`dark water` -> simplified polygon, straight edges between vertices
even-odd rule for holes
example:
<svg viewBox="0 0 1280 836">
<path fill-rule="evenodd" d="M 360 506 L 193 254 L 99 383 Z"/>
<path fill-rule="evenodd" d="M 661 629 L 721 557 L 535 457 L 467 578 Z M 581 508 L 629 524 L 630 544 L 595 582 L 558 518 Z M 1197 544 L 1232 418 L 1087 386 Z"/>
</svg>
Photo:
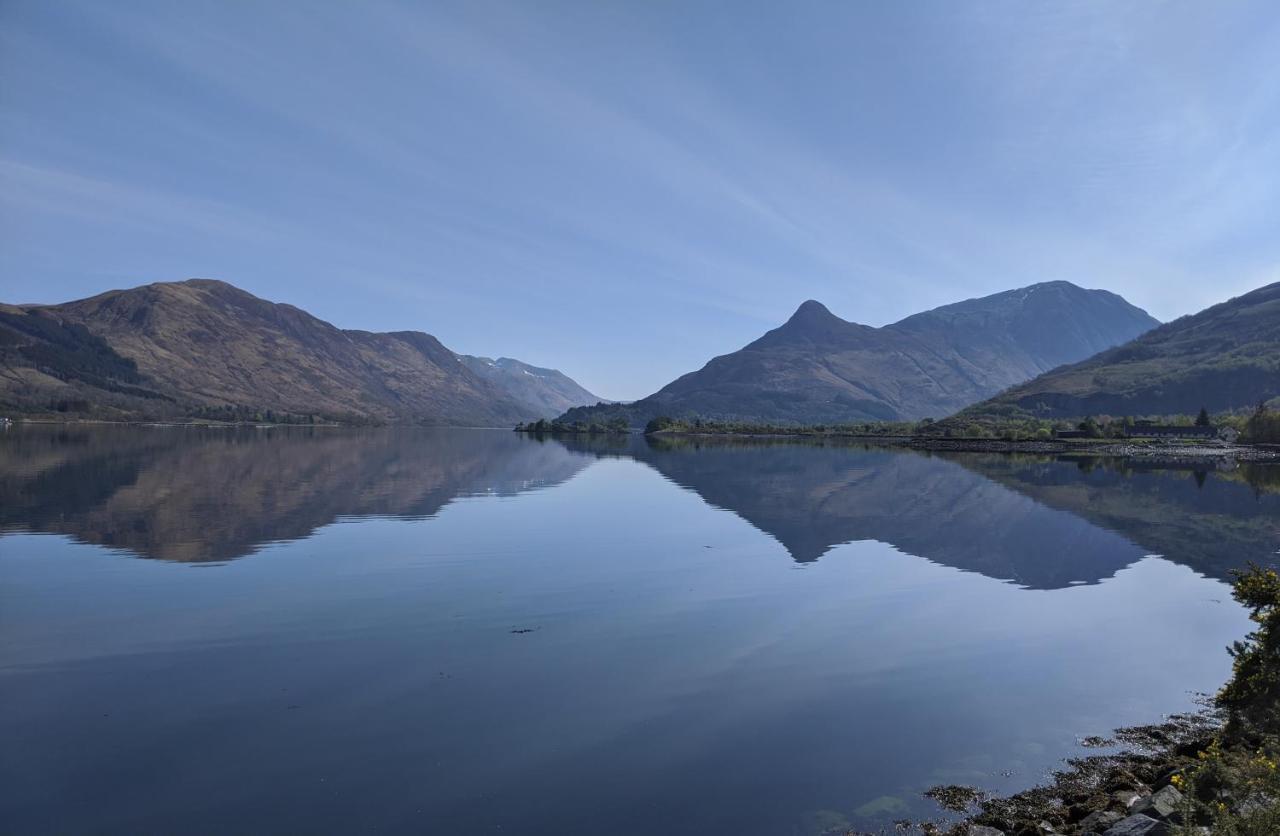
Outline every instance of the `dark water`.
<svg viewBox="0 0 1280 836">
<path fill-rule="evenodd" d="M 1185 709 L 1228 675 L 1226 645 L 1249 627 L 1221 579 L 1247 560 L 1275 561 L 1280 542 L 1276 469 L 1188 470 L 991 455 L 943 455 L 806 444 L 542 442 L 502 432 L 18 428 L 0 438 L 0 832 L 22 833 L 255 833 L 808 834 L 934 812 L 918 792 L 943 781 L 1010 790 L 1036 782 L 1089 735 Z"/>
</svg>

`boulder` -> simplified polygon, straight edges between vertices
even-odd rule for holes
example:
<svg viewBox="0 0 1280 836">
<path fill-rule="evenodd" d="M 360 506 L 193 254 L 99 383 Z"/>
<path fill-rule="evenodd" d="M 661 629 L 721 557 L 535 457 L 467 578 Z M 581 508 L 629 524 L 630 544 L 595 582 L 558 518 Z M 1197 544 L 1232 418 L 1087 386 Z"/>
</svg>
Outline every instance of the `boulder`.
<svg viewBox="0 0 1280 836">
<path fill-rule="evenodd" d="M 1160 790 L 1139 800 L 1130 808 L 1130 812 L 1136 814 L 1143 814 L 1156 818 L 1171 820 L 1180 818 L 1180 807 L 1183 796 L 1174 786 L 1166 786 Z"/>
<path fill-rule="evenodd" d="M 1003 831 L 993 827 L 982 825 L 969 824 L 967 832 L 967 836 L 1006 836 Z"/>
<path fill-rule="evenodd" d="M 1122 809 L 1127 810 L 1133 806 L 1142 796 L 1136 791 L 1128 789 L 1112 792 L 1112 797 L 1115 801 Z"/>
<path fill-rule="evenodd" d="M 1125 816 L 1113 811 L 1095 811 L 1084 817 L 1078 825 L 1081 832 L 1085 833 L 1096 832 L 1101 833 L 1121 820 Z"/>
<path fill-rule="evenodd" d="M 1172 831 L 1168 823 L 1140 814 L 1127 816 L 1104 832 L 1103 836 L 1170 836 Z"/>
</svg>

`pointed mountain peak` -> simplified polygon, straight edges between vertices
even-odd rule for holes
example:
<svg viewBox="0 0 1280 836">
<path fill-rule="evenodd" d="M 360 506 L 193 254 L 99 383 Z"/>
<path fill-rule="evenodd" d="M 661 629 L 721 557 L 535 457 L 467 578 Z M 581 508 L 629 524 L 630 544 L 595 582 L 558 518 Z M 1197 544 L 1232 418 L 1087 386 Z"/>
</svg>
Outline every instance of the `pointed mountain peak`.
<svg viewBox="0 0 1280 836">
<path fill-rule="evenodd" d="M 811 299 L 802 303 L 788 321 L 784 324 L 784 328 L 806 328 L 844 322 L 833 314 L 826 306 L 819 302 Z"/>
<path fill-rule="evenodd" d="M 832 315 L 827 307 L 820 302 L 810 299 L 802 303 L 795 312 L 795 316 L 819 314 Z"/>
</svg>

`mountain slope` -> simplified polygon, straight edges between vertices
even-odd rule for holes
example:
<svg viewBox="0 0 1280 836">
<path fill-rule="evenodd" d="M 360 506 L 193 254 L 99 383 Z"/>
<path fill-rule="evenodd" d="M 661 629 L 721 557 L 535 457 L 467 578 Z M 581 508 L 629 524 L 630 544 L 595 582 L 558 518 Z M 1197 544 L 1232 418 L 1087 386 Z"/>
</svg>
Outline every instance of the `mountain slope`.
<svg viewBox="0 0 1280 836">
<path fill-rule="evenodd" d="M 1203 406 L 1212 411 L 1242 409 L 1280 395 L 1280 283 L 1275 283 L 1157 328 L 1124 345 L 1037 377 L 965 412 L 973 416 L 1027 413 L 1043 417 L 1072 417 L 1101 414 L 1159 414 L 1194 413 Z"/>
<path fill-rule="evenodd" d="M 592 393 L 558 370 L 533 366 L 511 358 L 494 359 L 469 355 L 458 355 L 458 359 L 478 376 L 488 379 L 534 415 L 547 418 L 553 417 L 573 407 L 608 402 Z"/>
<path fill-rule="evenodd" d="M 621 413 L 637 426 L 658 415 L 796 423 L 830 423 L 875 420 L 909 420 L 949 414 L 1056 366 L 1127 341 L 1159 323 L 1111 292 L 1082 289 L 1067 282 L 1052 282 L 941 307 L 880 328 L 845 322 L 816 301 L 805 302 L 786 323 L 736 352 L 715 358 L 700 370 L 687 374 L 650 396 L 627 406 L 568 410 L 561 420 L 601 420 Z"/>
<path fill-rule="evenodd" d="M 433 336 L 419 332 L 376 333 L 339 329 L 293 306 L 268 302 L 220 281 L 192 280 L 109 292 L 85 300 L 50 306 L 5 307 L 0 313 L 0 349 L 4 375 L 0 380 L 0 398 L 5 404 L 34 410 L 69 404 L 63 411 L 118 417 L 170 417 L 223 408 L 235 408 L 331 418 L 400 422 L 507 426 L 532 414 L 490 381 L 473 373 Z"/>
</svg>

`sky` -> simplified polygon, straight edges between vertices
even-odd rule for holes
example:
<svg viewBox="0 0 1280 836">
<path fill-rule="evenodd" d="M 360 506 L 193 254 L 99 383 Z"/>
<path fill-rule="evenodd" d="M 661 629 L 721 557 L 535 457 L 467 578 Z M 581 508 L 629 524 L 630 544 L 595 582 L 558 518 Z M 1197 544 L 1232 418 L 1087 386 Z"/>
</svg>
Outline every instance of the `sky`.
<svg viewBox="0 0 1280 836">
<path fill-rule="evenodd" d="M 685 2 L 681 0 L 489 2 L 175 2 L 0 0 L 0 301 L 58 302 L 157 281 L 215 277 L 348 328 L 429 331 L 457 352 L 509 357 L 561 369 L 604 398 L 635 399 L 778 326 L 804 299 L 817 298 L 843 318 L 878 326 L 944 303 L 1056 279 L 1114 291 L 1166 321 L 1280 278 L 1280 19 L 1271 0 L 1195 2 Z"/>
</svg>

